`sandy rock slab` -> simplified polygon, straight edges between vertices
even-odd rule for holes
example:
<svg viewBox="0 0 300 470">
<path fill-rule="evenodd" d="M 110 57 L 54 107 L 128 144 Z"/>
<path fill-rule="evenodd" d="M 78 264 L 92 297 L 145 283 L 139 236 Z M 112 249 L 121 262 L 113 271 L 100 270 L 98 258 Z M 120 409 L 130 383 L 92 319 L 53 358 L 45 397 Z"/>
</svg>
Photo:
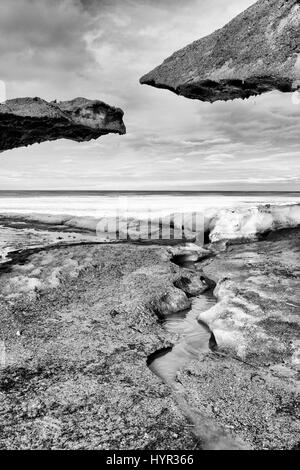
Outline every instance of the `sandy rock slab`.
<svg viewBox="0 0 300 470">
<path fill-rule="evenodd" d="M 214 292 L 219 302 L 209 310 L 200 314 L 199 318 L 208 323 L 216 338 L 221 355 L 203 356 L 202 361 L 195 361 L 180 372 L 179 379 L 187 393 L 189 406 L 195 409 L 195 421 L 201 432 L 201 415 L 204 413 L 228 431 L 241 437 L 257 449 L 290 449 L 297 448 L 300 433 L 299 396 L 300 345 L 300 229 L 280 231 L 269 235 L 263 241 L 229 246 L 226 251 L 203 263 L 202 267 L 206 275 L 218 284 Z"/>
<path fill-rule="evenodd" d="M 193 274 L 170 262 L 170 254 L 166 247 L 129 245 L 93 245 L 58 247 L 38 251 L 0 271 L 0 428 L 0 449 L 174 449 L 227 448 L 241 439 L 247 447 L 262 449 L 289 449 L 297 447 L 299 439 L 299 396 L 297 382 L 299 359 L 299 229 L 271 233 L 264 241 L 232 246 L 200 263 L 204 275 L 216 283 L 217 305 L 199 315 L 210 326 L 216 337 L 221 355 L 211 352 L 181 368 L 175 389 L 167 388 L 147 367 L 147 360 L 153 353 L 171 346 L 175 338 L 162 327 L 159 315 L 189 307 L 190 300 L 178 283 L 184 278 L 194 283 Z"/>
<path fill-rule="evenodd" d="M 178 275 L 179 268 L 163 260 L 162 248 L 112 245 L 99 246 L 91 245 L 41 250 L 1 273 L 0 326 L 1 333 L 0 354 L 0 449 L 198 449 L 202 444 L 191 434 L 191 428 L 176 404 L 169 389 L 146 366 L 148 355 L 171 344 L 150 304 L 153 297 L 161 298 L 166 291 L 173 288 L 173 281 Z M 37 271 L 40 284 L 25 282 L 25 278 L 36 278 Z"/>
</svg>

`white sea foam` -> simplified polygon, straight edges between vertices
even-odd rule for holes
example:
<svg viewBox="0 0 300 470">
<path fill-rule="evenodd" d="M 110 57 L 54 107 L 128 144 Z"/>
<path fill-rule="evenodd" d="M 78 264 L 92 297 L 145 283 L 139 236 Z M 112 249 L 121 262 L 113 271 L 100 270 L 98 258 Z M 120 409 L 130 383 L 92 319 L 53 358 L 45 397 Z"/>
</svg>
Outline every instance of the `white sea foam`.
<svg viewBox="0 0 300 470">
<path fill-rule="evenodd" d="M 162 216 L 176 212 L 186 212 L 201 211 L 205 213 L 212 208 L 219 210 L 229 208 L 256 206 L 260 204 L 269 204 L 276 205 L 296 203 L 300 203 L 300 195 L 295 194 L 289 195 L 277 193 L 262 195 L 244 194 L 232 195 L 216 193 L 212 194 L 190 194 L 186 193 L 156 194 L 144 194 L 112 195 L 108 194 L 90 195 L 75 194 L 55 195 L 46 196 L 39 192 L 37 196 L 8 195 L 6 192 L 4 196 L 0 193 L 0 214 L 8 213 L 29 214 L 47 214 L 48 220 L 58 224 L 60 217 L 68 216 L 73 217 L 92 217 L 97 218 L 113 216 L 118 209 L 121 214 L 126 211 L 133 216 L 141 218 L 147 217 L 149 212 L 154 216 Z M 58 216 L 57 223 L 54 216 Z"/>
<path fill-rule="evenodd" d="M 203 227 L 198 227 L 198 231 L 209 232 L 210 240 L 214 242 L 226 239 L 254 239 L 258 235 L 269 231 L 300 226 L 300 203 L 281 203 L 276 204 L 238 205 L 234 207 L 206 207 L 204 212 L 201 204 L 199 210 L 203 215 Z M 24 222 L 41 223 L 52 225 L 59 225 L 73 229 L 87 230 L 99 237 L 107 230 L 106 226 L 113 227 L 115 219 L 111 210 L 109 216 L 96 217 L 91 215 L 81 216 L 69 214 L 12 213 L 6 213 L 5 216 L 10 219 L 17 219 Z M 119 225 L 125 233 L 127 226 L 127 221 L 130 221 L 129 235 L 139 233 L 142 239 L 148 233 L 147 224 L 142 224 L 139 228 L 139 222 L 149 216 L 150 212 L 123 214 L 115 212 L 119 217 Z M 190 238 L 194 238 L 191 230 L 193 217 L 192 213 L 198 211 L 193 206 L 193 211 L 186 212 L 184 218 L 185 233 Z M 164 228 L 170 223 L 170 214 L 167 216 L 163 214 L 159 217 L 155 211 L 151 216 L 151 220 L 158 225 L 160 220 Z M 184 212 L 171 212 L 172 217 L 178 218 L 174 228 L 181 226 L 181 217 L 176 217 Z M 113 230 L 108 229 L 108 236 L 113 237 Z"/>
<path fill-rule="evenodd" d="M 210 240 L 214 242 L 226 239 L 252 239 L 257 237 L 257 235 L 276 230 L 287 228 L 294 228 L 300 225 L 300 204 L 271 205 L 267 204 L 250 207 L 231 209 L 225 209 L 218 211 L 210 217 L 207 217 L 206 222 L 207 228 L 210 234 Z"/>
<path fill-rule="evenodd" d="M 211 241 L 216 242 L 223 239 L 239 239 L 254 238 L 260 233 L 281 228 L 294 227 L 300 225 L 300 195 L 296 193 L 249 194 L 243 193 L 237 195 L 197 193 L 198 194 L 180 193 L 157 194 L 131 193 L 126 195 L 105 193 L 89 194 L 78 193 L 46 194 L 39 192 L 35 195 L 21 192 L 14 194 L 0 192 L 0 215 L 19 221 L 26 224 L 23 230 L 13 228 L 9 230 L 0 229 L 0 254 L 7 255 L 8 247 L 14 249 L 30 245 L 38 245 L 43 237 L 42 245 L 58 237 L 56 233 L 46 234 L 41 229 L 48 231 L 47 226 L 56 232 L 65 231 L 89 231 L 88 236 L 99 240 L 105 238 L 114 239 L 114 224 L 117 216 L 119 220 L 118 228 L 122 239 L 126 239 L 126 231 L 131 238 L 148 238 L 148 225 L 144 222 L 150 218 L 152 222 L 151 231 L 151 238 L 156 239 L 160 237 L 159 222 L 161 218 L 163 238 L 167 239 L 170 226 L 170 215 L 175 215 L 174 225 L 179 234 L 182 226 L 182 213 L 184 217 L 185 236 L 191 240 L 196 236 L 192 229 L 194 219 L 192 213 L 201 215 L 197 220 L 196 234 L 200 243 L 205 232 L 209 232 Z M 80 241 L 80 233 L 69 235 L 59 235 L 59 239 Z M 36 230 L 35 223 L 42 223 L 46 225 Z M 127 226 L 127 220 L 131 222 L 128 230 Z"/>
</svg>

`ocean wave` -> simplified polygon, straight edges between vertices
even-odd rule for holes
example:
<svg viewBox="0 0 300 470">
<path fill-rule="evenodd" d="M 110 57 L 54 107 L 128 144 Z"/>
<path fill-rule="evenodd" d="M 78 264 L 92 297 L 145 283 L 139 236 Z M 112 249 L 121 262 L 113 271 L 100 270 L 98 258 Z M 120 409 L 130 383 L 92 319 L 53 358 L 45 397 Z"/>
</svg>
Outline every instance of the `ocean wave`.
<svg viewBox="0 0 300 470">
<path fill-rule="evenodd" d="M 188 240 L 199 239 L 206 234 L 206 239 L 213 243 L 223 240 L 248 240 L 255 239 L 260 235 L 270 231 L 288 228 L 295 228 L 300 226 L 300 203 L 281 204 L 259 204 L 252 206 L 241 206 L 229 208 L 208 208 L 197 214 L 197 225 L 195 230 L 195 212 L 187 213 L 173 213 L 168 216 L 156 217 L 151 218 L 152 228 L 151 235 L 155 239 L 159 238 L 159 232 L 171 226 L 178 233 L 183 229 L 184 235 Z M 148 213 L 139 216 L 111 217 L 76 216 L 69 214 L 44 214 L 32 213 L 28 214 L 6 213 L 1 215 L 7 220 L 36 224 L 42 224 L 73 229 L 91 232 L 96 236 L 114 239 L 114 233 L 118 232 L 118 236 L 139 239 L 148 238 L 148 226 L 147 221 Z"/>
<path fill-rule="evenodd" d="M 273 205 L 268 204 L 251 207 L 241 207 L 237 209 L 224 209 L 211 216 L 206 219 L 206 229 L 209 233 L 210 242 L 216 242 L 221 240 L 244 239 L 255 239 L 259 235 L 272 231 L 289 228 L 295 228 L 300 225 L 300 204 Z"/>
</svg>

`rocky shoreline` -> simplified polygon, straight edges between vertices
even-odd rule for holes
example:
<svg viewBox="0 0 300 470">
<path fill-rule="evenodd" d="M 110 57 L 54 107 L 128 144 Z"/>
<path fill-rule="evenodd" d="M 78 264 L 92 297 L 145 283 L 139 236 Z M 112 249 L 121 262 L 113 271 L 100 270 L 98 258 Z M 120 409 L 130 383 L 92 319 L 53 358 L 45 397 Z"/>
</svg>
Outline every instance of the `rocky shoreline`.
<svg viewBox="0 0 300 470">
<path fill-rule="evenodd" d="M 180 372 L 175 388 L 167 386 L 148 369 L 147 360 L 150 355 L 175 343 L 177 339 L 165 330 L 161 321 L 166 312 L 176 312 L 191 303 L 183 288 L 182 280 L 195 275 L 171 262 L 173 254 L 166 247 L 123 244 L 113 244 L 54 247 L 26 255 L 21 264 L 13 263 L 0 274 L 1 343 L 2 352 L 0 386 L 1 402 L 0 449 L 176 449 L 255 448 L 259 449 L 292 448 L 297 445 L 299 431 L 296 415 L 297 398 L 295 377 L 299 316 L 287 306 L 280 317 L 275 317 L 276 310 L 282 307 L 280 290 L 274 288 L 274 281 L 286 288 L 287 278 L 296 283 L 288 287 L 295 290 L 299 272 L 299 229 L 276 235 L 276 239 L 243 245 L 234 245 L 199 263 L 199 270 L 217 283 L 218 305 L 202 316 L 215 333 L 222 355 L 209 353 L 185 366 Z M 235 297 L 249 315 L 248 295 L 257 308 L 251 310 L 259 324 L 258 330 L 247 331 L 249 318 L 237 313 L 233 300 L 220 292 L 222 285 L 229 289 L 236 286 L 235 274 L 238 270 L 240 274 L 239 292 L 234 291 Z M 260 293 L 267 280 L 259 278 L 268 259 L 269 270 L 275 273 L 269 288 L 275 293 L 269 302 L 252 289 L 243 290 L 243 282 L 250 278 L 261 279 Z M 254 267 L 249 267 L 249 249 L 256 254 Z M 238 333 L 244 341 L 243 351 L 236 348 Z M 25 283 L 24 279 L 38 277 L 40 284 Z M 264 328 L 265 336 L 260 343 L 260 328 Z M 295 298 L 289 301 L 299 301 L 299 292 L 295 292 Z M 287 272 L 287 265 L 292 259 L 294 263 Z M 282 363 L 282 347 L 286 352 Z"/>
<path fill-rule="evenodd" d="M 229 246 L 214 257 L 202 263 L 203 273 L 217 283 L 215 294 L 218 300 L 217 304 L 208 311 L 200 314 L 199 318 L 206 322 L 213 331 L 222 354 L 205 356 L 199 361 L 195 361 L 179 373 L 179 379 L 188 394 L 187 399 L 190 407 L 207 414 L 216 422 L 240 436 L 255 449 L 291 449 L 297 447 L 299 440 L 300 422 L 299 409 L 300 329 L 300 309 L 299 270 L 300 260 L 299 229 L 278 231 L 270 234 L 262 241 Z"/>
<path fill-rule="evenodd" d="M 30 256 L 23 266 L 44 266 L 50 277 L 58 262 L 62 267 L 65 260 L 77 260 L 83 268 L 77 276 L 69 271 L 61 276 L 58 288 L 48 288 L 32 297 L 31 292 L 14 299 L 1 299 L 1 338 L 5 345 L 6 360 L 1 372 L 1 448 L 16 449 L 38 448 L 89 449 L 158 449 L 195 448 L 200 445 L 191 433 L 189 424 L 177 408 L 171 395 L 171 391 L 152 374 L 146 365 L 148 355 L 160 348 L 171 345 L 171 338 L 166 335 L 151 306 L 154 293 L 156 299 L 173 287 L 172 280 L 178 277 L 179 268 L 170 265 L 160 247 L 148 247 L 104 245 L 59 248 L 51 250 L 52 263 L 46 264 L 49 253 L 45 250 Z M 11 272 L 2 274 L 1 279 L 5 286 L 9 277 L 15 276 L 19 266 L 12 266 Z M 84 265 L 86 259 L 90 266 Z"/>
</svg>

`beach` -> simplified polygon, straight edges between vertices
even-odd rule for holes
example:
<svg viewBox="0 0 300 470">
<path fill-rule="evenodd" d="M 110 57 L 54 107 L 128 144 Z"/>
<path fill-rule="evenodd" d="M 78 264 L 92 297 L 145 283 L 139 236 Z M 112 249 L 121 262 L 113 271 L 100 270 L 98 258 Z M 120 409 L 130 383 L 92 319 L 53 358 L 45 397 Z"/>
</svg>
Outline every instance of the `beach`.
<svg viewBox="0 0 300 470">
<path fill-rule="evenodd" d="M 1 356 L 1 429 L 0 448 L 5 449 L 229 449 L 295 449 L 299 441 L 298 400 L 300 291 L 299 286 L 299 231 L 297 219 L 290 220 L 298 201 L 294 200 L 280 201 L 278 206 L 284 206 L 285 216 L 260 201 L 258 212 L 244 207 L 238 210 L 247 212 L 246 222 L 255 214 L 264 230 L 254 238 L 252 218 L 247 241 L 244 229 L 232 230 L 229 239 L 215 235 L 232 219 L 220 219 L 211 229 L 211 239 L 203 247 L 188 240 L 169 245 L 164 239 L 146 243 L 133 241 L 119 242 L 96 239 L 92 231 L 67 226 L 50 213 L 43 216 L 16 214 L 20 207 L 11 216 L 2 212 L 1 233 L 9 233 L 10 243 L 0 266 Z M 266 214 L 270 228 L 261 223 L 261 214 Z M 164 361 L 158 374 L 153 365 L 160 360 Z M 237 214 L 227 207 L 219 210 Z M 174 370 L 174 353 L 177 365 Z"/>
<path fill-rule="evenodd" d="M 300 76 L 300 0 L 191 0 L 184 2 L 177 0 L 105 0 L 1 0 L 0 28 L 2 51 L 0 91 L 0 451 L 97 451 L 98 464 L 140 467 L 147 465 L 203 465 L 203 451 L 288 451 L 300 449 L 300 175 L 299 144 Z"/>
</svg>

